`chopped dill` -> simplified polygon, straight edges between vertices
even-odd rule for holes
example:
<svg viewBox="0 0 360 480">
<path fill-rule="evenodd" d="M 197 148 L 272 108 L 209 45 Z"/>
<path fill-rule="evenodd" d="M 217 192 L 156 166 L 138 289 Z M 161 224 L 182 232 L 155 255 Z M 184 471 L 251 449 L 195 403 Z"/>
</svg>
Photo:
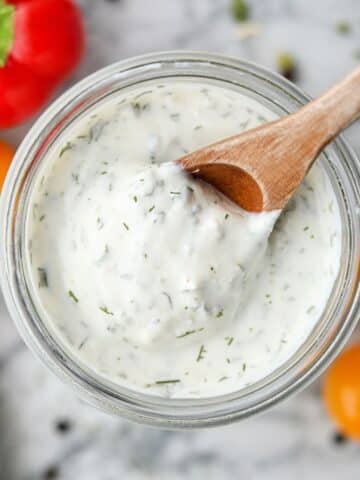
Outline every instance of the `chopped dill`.
<svg viewBox="0 0 360 480">
<path fill-rule="evenodd" d="M 179 383 L 182 381 L 179 379 L 172 379 L 170 380 L 160 380 L 155 382 L 156 385 L 160 385 L 171 384 Z"/>
<path fill-rule="evenodd" d="M 80 302 L 79 301 L 77 297 L 72 290 L 69 290 L 68 293 L 69 297 L 76 303 Z"/>
<path fill-rule="evenodd" d="M 223 309 L 219 310 L 217 314 L 216 313 L 216 318 L 221 318 L 223 315 Z"/>
<path fill-rule="evenodd" d="M 188 331 L 187 331 L 184 333 L 176 337 L 176 338 L 181 339 L 179 338 L 183 338 L 189 335 L 196 333 L 196 330 L 190 330 Z"/>
<path fill-rule="evenodd" d="M 73 148 L 75 146 L 70 142 L 68 142 L 61 150 L 59 154 L 59 158 L 61 158 L 65 152 Z"/>
<path fill-rule="evenodd" d="M 203 344 L 200 348 L 196 361 L 199 362 L 199 361 L 204 359 L 204 355 L 206 352 L 206 350 Z"/>
<path fill-rule="evenodd" d="M 153 205 L 153 206 L 149 208 L 148 212 L 150 213 L 155 209 L 155 205 Z"/>
<path fill-rule="evenodd" d="M 44 288 L 48 287 L 48 281 L 47 272 L 45 268 L 38 268 L 38 274 L 39 280 L 38 284 L 39 288 Z"/>
<path fill-rule="evenodd" d="M 109 311 L 107 307 L 105 306 L 99 307 L 99 309 L 104 313 L 108 315 L 109 315 L 113 316 L 114 314 L 113 312 Z"/>
<path fill-rule="evenodd" d="M 129 231 L 129 226 L 124 222 L 123 221 L 123 225 L 125 229 Z"/>
<path fill-rule="evenodd" d="M 233 343 L 234 339 L 235 338 L 231 336 L 227 336 L 226 338 L 225 336 L 225 340 L 228 346 L 229 346 Z"/>
</svg>

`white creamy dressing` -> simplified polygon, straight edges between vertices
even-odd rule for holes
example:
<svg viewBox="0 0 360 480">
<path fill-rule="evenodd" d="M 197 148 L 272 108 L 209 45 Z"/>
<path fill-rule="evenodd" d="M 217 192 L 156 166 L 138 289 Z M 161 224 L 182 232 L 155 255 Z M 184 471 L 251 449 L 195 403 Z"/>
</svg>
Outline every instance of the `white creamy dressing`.
<svg viewBox="0 0 360 480">
<path fill-rule="evenodd" d="M 174 397 L 209 397 L 235 391 L 263 378 L 291 357 L 301 345 L 317 322 L 326 304 L 339 268 L 341 237 L 338 206 L 328 178 L 319 165 L 315 165 L 275 225 L 279 213 L 247 214 L 206 184 L 192 178 L 171 162 L 189 151 L 273 119 L 275 115 L 257 102 L 238 93 L 209 85 L 170 82 L 121 96 L 94 111 L 69 131 L 51 154 L 33 197 L 28 223 L 29 260 L 37 302 L 47 325 L 69 351 L 89 368 L 118 384 L 151 394 Z"/>
</svg>

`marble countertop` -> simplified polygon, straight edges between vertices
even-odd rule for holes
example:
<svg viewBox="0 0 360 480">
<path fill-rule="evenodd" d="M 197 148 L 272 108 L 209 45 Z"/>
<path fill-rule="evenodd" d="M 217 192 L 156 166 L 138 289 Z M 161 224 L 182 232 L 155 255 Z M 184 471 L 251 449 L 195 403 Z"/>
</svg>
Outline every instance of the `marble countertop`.
<svg viewBox="0 0 360 480">
<path fill-rule="evenodd" d="M 23 344 L 10 320 L 0 295 L 0 480 L 39 480 L 44 479 L 75 480 L 177 480 L 190 479 L 298 480 L 303 479 L 352 480 L 360 476 L 360 446 L 351 442 L 336 442 L 335 429 L 325 414 L 320 399 L 320 381 L 265 414 L 234 425 L 203 431 L 175 432 L 152 429 L 105 415 L 83 404 L 58 380 L 39 363 Z M 276 0 L 270 1 L 250 0 L 252 19 L 259 27 L 258 36 L 241 40 L 228 10 L 229 0 L 78 0 L 86 16 L 89 41 L 86 58 L 69 85 L 97 69 L 114 61 L 155 50 L 190 49 L 220 52 L 255 61 L 274 69 L 276 65 L 276 55 L 285 50 L 293 53 L 299 64 L 298 84 L 311 94 L 316 95 L 358 64 L 355 52 L 360 50 L 360 0 Z M 27 124 L 20 128 L 0 133 L 3 137 L 17 144 L 31 125 Z M 346 133 L 350 143 L 360 155 L 360 125 L 354 125 Z M 333 26 L 340 20 L 350 21 L 351 32 L 340 35 Z"/>
</svg>

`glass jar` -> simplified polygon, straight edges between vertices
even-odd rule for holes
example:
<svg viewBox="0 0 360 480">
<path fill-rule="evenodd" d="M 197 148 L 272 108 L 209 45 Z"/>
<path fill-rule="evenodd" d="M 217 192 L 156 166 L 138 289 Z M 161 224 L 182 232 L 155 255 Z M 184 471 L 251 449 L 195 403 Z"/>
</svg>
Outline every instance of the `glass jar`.
<svg viewBox="0 0 360 480">
<path fill-rule="evenodd" d="M 286 363 L 262 380 L 238 392 L 213 398 L 190 400 L 167 399 L 143 394 L 116 385 L 78 364 L 63 348 L 42 322 L 31 297 L 25 271 L 25 218 L 29 200 L 29 193 L 42 164 L 47 161 L 47 152 L 69 127 L 93 108 L 119 92 L 167 80 L 197 80 L 236 90 L 254 98 L 280 116 L 296 110 L 309 100 L 299 89 L 279 76 L 253 64 L 217 55 L 186 52 L 171 52 L 144 56 L 117 63 L 92 75 L 69 90 L 50 106 L 33 127 L 19 148 L 10 170 L 1 200 L 0 229 L 0 268 L 2 289 L 9 311 L 26 343 L 62 380 L 72 386 L 85 400 L 103 410 L 141 422 L 170 428 L 189 428 L 223 424 L 246 417 L 267 408 L 307 385 L 323 371 L 343 346 L 357 323 L 359 304 L 359 264 L 360 254 L 359 207 L 360 201 L 358 160 L 340 137 L 321 154 L 320 160 L 331 181 L 339 203 L 342 225 L 342 251 L 341 267 L 326 308 L 312 332 L 303 344 Z"/>
</svg>

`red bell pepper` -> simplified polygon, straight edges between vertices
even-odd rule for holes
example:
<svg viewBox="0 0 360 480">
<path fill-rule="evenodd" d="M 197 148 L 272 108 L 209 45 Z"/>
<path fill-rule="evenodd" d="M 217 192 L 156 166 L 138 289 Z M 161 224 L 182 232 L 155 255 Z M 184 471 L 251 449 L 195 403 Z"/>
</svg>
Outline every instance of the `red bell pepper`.
<svg viewBox="0 0 360 480">
<path fill-rule="evenodd" d="M 84 50 L 84 29 L 82 16 L 78 8 L 72 0 L 0 0 L 0 128 L 11 127 L 29 118 L 41 108 L 54 90 L 70 73 L 80 61 Z"/>
</svg>

